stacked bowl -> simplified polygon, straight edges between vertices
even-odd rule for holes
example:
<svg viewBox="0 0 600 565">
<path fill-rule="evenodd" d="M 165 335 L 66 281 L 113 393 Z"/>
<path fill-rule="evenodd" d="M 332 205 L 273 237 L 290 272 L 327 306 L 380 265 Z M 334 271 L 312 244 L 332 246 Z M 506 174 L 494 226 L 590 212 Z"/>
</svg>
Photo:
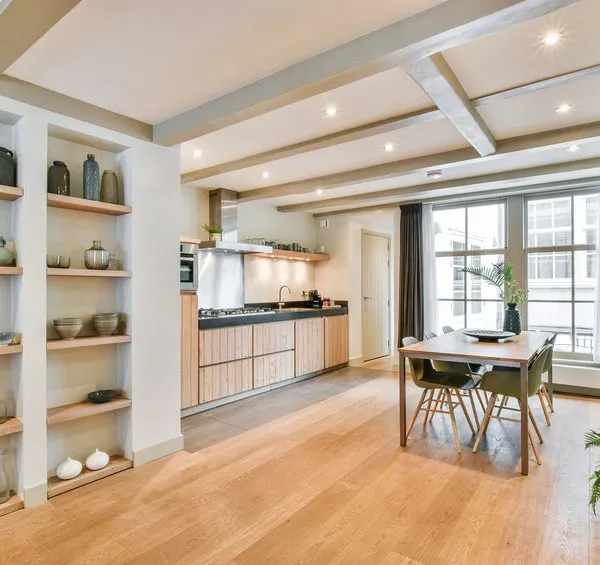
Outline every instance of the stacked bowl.
<svg viewBox="0 0 600 565">
<path fill-rule="evenodd" d="M 109 336 L 114 334 L 118 326 L 119 320 L 119 313 L 104 313 L 102 314 L 96 314 L 92 316 L 92 321 L 95 329 L 99 336 Z"/>
<path fill-rule="evenodd" d="M 68 340 L 73 340 L 78 335 L 82 328 L 83 324 L 83 320 L 80 318 L 61 318 L 53 320 L 53 326 L 55 331 L 61 339 Z"/>
</svg>

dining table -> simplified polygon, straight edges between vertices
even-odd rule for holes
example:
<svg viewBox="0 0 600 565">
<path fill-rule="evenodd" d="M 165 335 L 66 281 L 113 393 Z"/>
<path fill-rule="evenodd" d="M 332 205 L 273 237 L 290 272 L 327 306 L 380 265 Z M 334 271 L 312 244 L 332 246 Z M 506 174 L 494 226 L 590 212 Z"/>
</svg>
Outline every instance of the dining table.
<svg viewBox="0 0 600 565">
<path fill-rule="evenodd" d="M 521 474 L 529 475 L 528 428 L 528 368 L 536 354 L 553 334 L 549 332 L 535 331 L 524 331 L 517 335 L 494 342 L 484 342 L 467 335 L 461 329 L 408 346 L 399 348 L 399 386 L 400 446 L 407 446 L 406 405 L 406 373 L 405 358 L 411 358 L 472 363 L 502 368 L 507 367 L 520 369 L 514 371 L 515 378 L 520 378 L 520 401 L 521 405 L 520 416 L 521 431 L 520 435 L 521 457 Z M 553 394 L 552 383 L 552 368 L 547 376 L 548 382 L 547 388 L 551 399 Z"/>
</svg>

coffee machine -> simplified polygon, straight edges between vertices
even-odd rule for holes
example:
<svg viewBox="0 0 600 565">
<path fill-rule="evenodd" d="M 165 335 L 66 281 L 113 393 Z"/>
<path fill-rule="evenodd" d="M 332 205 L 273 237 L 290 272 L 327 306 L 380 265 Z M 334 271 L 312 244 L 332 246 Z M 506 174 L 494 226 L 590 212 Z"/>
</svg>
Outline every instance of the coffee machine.
<svg viewBox="0 0 600 565">
<path fill-rule="evenodd" d="M 308 305 L 313 308 L 323 308 L 323 300 L 317 289 L 313 289 L 308 291 Z"/>
</svg>

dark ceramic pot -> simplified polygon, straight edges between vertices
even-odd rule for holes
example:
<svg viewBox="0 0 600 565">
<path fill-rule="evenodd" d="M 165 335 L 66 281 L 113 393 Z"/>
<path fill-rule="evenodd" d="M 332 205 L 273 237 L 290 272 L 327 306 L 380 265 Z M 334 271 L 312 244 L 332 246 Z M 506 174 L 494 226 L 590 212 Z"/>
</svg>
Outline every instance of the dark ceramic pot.
<svg viewBox="0 0 600 565">
<path fill-rule="evenodd" d="M 517 304 L 511 303 L 513 304 L 507 304 L 504 314 L 504 319 L 503 330 L 512 332 L 518 335 L 521 333 L 521 321 L 520 312 L 517 308 Z"/>
<path fill-rule="evenodd" d="M 100 171 L 98 163 L 97 163 L 93 154 L 88 154 L 83 166 L 83 198 L 91 200 L 100 201 Z"/>
<path fill-rule="evenodd" d="M 0 147 L 0 185 L 16 187 L 16 164 L 13 152 L 3 147 Z"/>
<path fill-rule="evenodd" d="M 70 196 L 70 173 L 65 163 L 61 161 L 53 161 L 53 165 L 48 168 L 48 175 L 47 188 L 49 193 L 57 194 L 66 196 Z"/>
</svg>

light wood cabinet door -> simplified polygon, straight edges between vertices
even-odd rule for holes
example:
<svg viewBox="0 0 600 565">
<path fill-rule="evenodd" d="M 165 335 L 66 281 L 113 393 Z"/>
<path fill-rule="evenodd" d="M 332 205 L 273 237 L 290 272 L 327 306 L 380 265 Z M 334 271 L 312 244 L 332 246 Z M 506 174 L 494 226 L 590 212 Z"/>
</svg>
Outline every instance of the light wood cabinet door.
<svg viewBox="0 0 600 565">
<path fill-rule="evenodd" d="M 310 318 L 295 321 L 295 375 L 300 376 L 319 371 L 324 369 L 324 318 Z"/>
<path fill-rule="evenodd" d="M 199 337 L 199 366 L 205 366 L 237 360 L 252 357 L 252 326 L 248 325 L 216 329 L 212 330 L 201 330 Z"/>
<path fill-rule="evenodd" d="M 252 359 L 247 359 L 198 368 L 199 394 L 200 403 L 205 403 L 252 389 Z"/>
<path fill-rule="evenodd" d="M 324 318 L 325 330 L 325 368 L 328 368 L 347 363 L 349 359 L 349 338 L 348 315 L 341 315 L 339 316 L 330 316 Z"/>
<path fill-rule="evenodd" d="M 199 403 L 198 380 L 197 376 L 198 366 L 198 318 L 197 297 L 196 293 L 180 294 L 181 336 L 181 407 L 182 409 L 197 405 Z"/>
<path fill-rule="evenodd" d="M 254 388 L 258 388 L 295 377 L 294 368 L 294 350 L 288 351 L 260 356 L 254 358 Z"/>
<path fill-rule="evenodd" d="M 253 332 L 253 353 L 255 356 L 291 350 L 294 349 L 294 321 L 277 322 L 260 324 L 254 325 Z"/>
</svg>

